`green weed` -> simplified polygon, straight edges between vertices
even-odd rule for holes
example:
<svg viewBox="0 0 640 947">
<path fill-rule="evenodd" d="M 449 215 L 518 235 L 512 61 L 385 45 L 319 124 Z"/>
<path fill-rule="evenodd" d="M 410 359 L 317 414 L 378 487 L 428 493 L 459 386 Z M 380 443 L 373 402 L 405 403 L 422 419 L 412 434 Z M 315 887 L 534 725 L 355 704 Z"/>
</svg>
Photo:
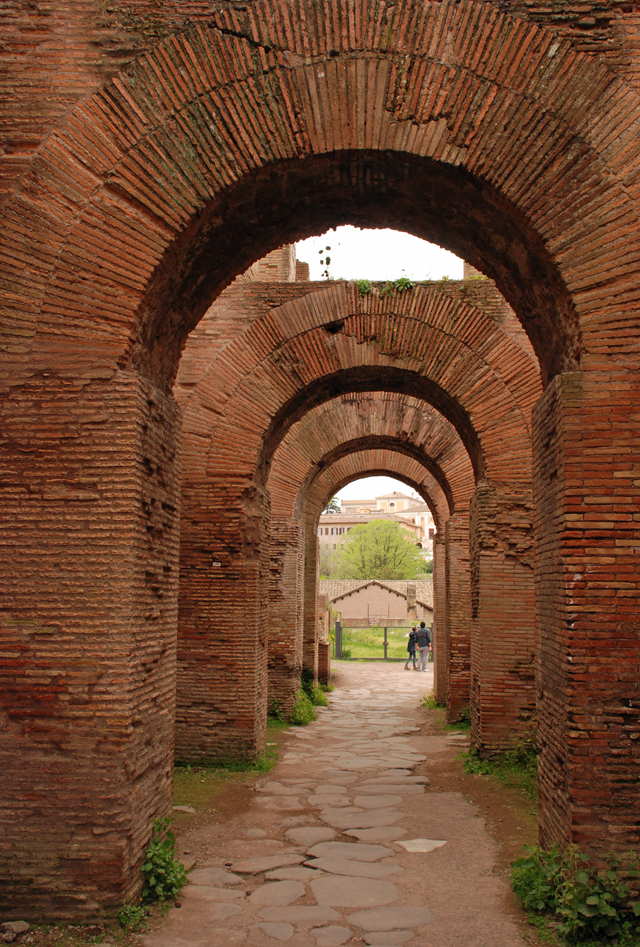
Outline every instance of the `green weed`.
<svg viewBox="0 0 640 947">
<path fill-rule="evenodd" d="M 524 908 L 546 918 L 549 927 L 554 917 L 553 927 L 565 942 L 587 944 L 615 943 L 623 947 L 637 947 L 640 941 L 640 901 L 635 900 L 637 893 L 634 889 L 640 876 L 638 857 L 632 853 L 619 857 L 610 855 L 605 868 L 598 867 L 574 845 L 570 845 L 561 856 L 556 848 L 546 852 L 537 847 L 528 849 L 529 855 L 512 863 L 512 887 Z"/>
<path fill-rule="evenodd" d="M 445 731 L 467 731 L 471 729 L 471 721 L 470 708 L 466 705 L 459 713 L 457 720 L 449 722 L 443 720 L 439 723 Z"/>
<path fill-rule="evenodd" d="M 314 706 L 328 706 L 328 700 L 323 691 L 315 683 L 313 672 L 308 669 L 304 669 L 301 676 L 301 688 Z"/>
<path fill-rule="evenodd" d="M 407 290 L 413 289 L 413 283 L 406 277 L 400 277 L 395 280 L 388 281 L 380 292 L 381 297 L 382 296 L 392 292 L 401 293 Z"/>
<path fill-rule="evenodd" d="M 370 280 L 362 279 L 357 282 L 360 297 L 371 294 L 373 291 L 373 286 Z"/>
<path fill-rule="evenodd" d="M 446 703 L 442 702 L 436 702 L 435 696 L 433 692 L 429 694 L 424 696 L 420 701 L 421 706 L 425 707 L 429 710 L 446 708 Z"/>
<path fill-rule="evenodd" d="M 284 721 L 284 717 L 280 708 L 279 703 L 277 697 L 273 697 L 271 703 L 271 707 L 269 713 L 269 717 L 275 720 L 280 721 Z"/>
<path fill-rule="evenodd" d="M 164 901 L 174 899 L 180 890 L 187 882 L 185 867 L 175 858 L 175 837 L 170 828 L 171 823 L 169 818 L 154 820 L 152 839 L 145 854 L 142 869 L 145 881 L 142 898 L 145 903 L 156 901 Z"/>
</svg>

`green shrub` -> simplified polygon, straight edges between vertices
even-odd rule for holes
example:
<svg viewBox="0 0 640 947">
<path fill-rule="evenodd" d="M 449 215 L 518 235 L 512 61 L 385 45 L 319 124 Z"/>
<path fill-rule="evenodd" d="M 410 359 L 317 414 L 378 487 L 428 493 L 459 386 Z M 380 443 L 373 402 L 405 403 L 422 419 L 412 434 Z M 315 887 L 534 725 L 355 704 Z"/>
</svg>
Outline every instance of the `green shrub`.
<svg viewBox="0 0 640 947">
<path fill-rule="evenodd" d="M 413 289 L 413 284 L 409 278 L 405 277 L 400 277 L 392 281 L 387 281 L 380 293 L 381 297 L 391 292 L 401 293 L 407 290 Z"/>
<path fill-rule="evenodd" d="M 280 708 L 278 700 L 275 696 L 271 702 L 271 706 L 270 711 L 268 716 L 273 719 L 277 721 L 284 722 L 284 717 Z"/>
<path fill-rule="evenodd" d="M 362 279 L 357 282 L 358 287 L 359 295 L 364 296 L 373 293 L 373 287 L 371 281 L 364 279 Z"/>
<path fill-rule="evenodd" d="M 145 880 L 142 898 L 144 902 L 161 901 L 173 899 L 187 882 L 186 872 L 184 866 L 174 858 L 175 848 L 175 837 L 170 829 L 171 823 L 169 819 L 154 820 L 152 839 L 145 854 L 142 869 Z"/>
<path fill-rule="evenodd" d="M 605 868 L 598 867 L 574 845 L 570 845 L 561 857 L 556 849 L 546 852 L 538 848 L 529 849 L 529 855 L 512 863 L 512 887 L 525 909 L 554 916 L 558 933 L 570 943 L 611 943 L 614 937 L 616 943 L 630 947 L 638 944 L 640 932 L 640 901 L 636 901 L 637 893 L 627 881 L 640 878 L 637 855 L 631 854 L 620 857 L 610 856 Z"/>
<path fill-rule="evenodd" d="M 539 912 L 556 910 L 556 893 L 561 881 L 562 862 L 556 847 L 547 852 L 537 847 L 533 848 L 527 847 L 531 854 L 527 857 L 519 859 L 512 863 L 512 875 L 511 880 L 512 888 L 526 910 Z"/>
<path fill-rule="evenodd" d="M 311 702 L 309 698 L 301 688 L 297 693 L 293 709 L 290 716 L 290 722 L 295 725 L 306 725 L 317 718 Z"/>
</svg>

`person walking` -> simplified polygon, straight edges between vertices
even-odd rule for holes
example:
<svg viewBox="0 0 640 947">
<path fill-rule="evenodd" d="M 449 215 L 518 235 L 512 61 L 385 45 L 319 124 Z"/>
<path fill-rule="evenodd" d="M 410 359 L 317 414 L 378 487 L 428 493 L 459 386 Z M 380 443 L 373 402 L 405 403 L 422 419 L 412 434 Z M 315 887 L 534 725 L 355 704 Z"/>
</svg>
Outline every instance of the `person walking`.
<svg viewBox="0 0 640 947">
<path fill-rule="evenodd" d="M 416 636 L 416 644 L 419 651 L 418 670 L 426 673 L 429 653 L 431 646 L 431 635 L 430 630 L 426 628 L 425 622 L 421 620 Z"/>
<path fill-rule="evenodd" d="M 416 662 L 416 627 L 413 626 L 409 635 L 407 650 L 409 653 L 404 669 L 409 669 L 410 662 L 413 661 L 413 669 L 417 671 Z"/>
</svg>

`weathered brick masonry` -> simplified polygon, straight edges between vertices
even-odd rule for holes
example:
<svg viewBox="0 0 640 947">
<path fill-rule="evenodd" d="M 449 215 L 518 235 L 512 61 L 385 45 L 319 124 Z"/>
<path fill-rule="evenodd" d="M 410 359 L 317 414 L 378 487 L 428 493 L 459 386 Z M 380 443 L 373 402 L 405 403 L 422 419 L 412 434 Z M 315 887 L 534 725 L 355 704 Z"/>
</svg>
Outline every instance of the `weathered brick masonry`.
<svg viewBox="0 0 640 947">
<path fill-rule="evenodd" d="M 211 705 L 210 742 L 220 748 L 220 732 L 241 734 L 240 749 L 259 750 L 266 702 L 267 644 L 261 603 L 268 599 L 270 573 L 268 476 L 278 445 L 307 410 L 350 391 L 390 391 L 433 402 L 456 427 L 484 493 L 475 497 L 472 572 L 478 576 L 478 629 L 484 629 L 482 576 L 520 588 L 526 569 L 512 565 L 500 518 L 518 508 L 517 534 L 524 538 L 531 436 L 518 405 L 538 403 L 533 441 L 538 697 L 541 745 L 541 834 L 544 842 L 575 840 L 597 850 L 638 846 L 638 597 L 638 322 L 640 106 L 637 3 L 462 0 L 337 3 L 322 11 L 310 0 L 259 0 L 243 6 L 146 0 L 136 4 L 52 1 L 38 7 L 13 0 L 4 6 L 1 107 L 3 213 L 0 240 L 2 480 L 3 695 L 1 772 L 8 775 L 2 833 L 3 913 L 81 914 L 118 903 L 140 883 L 138 869 L 153 817 L 169 810 L 177 610 L 178 420 L 170 392 L 186 339 L 220 292 L 270 250 L 339 223 L 400 228 L 448 247 L 495 280 L 525 330 L 538 360 L 542 385 L 519 387 L 529 355 L 506 330 L 469 339 L 470 355 L 453 360 L 449 333 L 422 326 L 435 312 L 475 331 L 470 306 L 424 290 L 370 311 L 345 286 L 324 290 L 334 304 L 332 330 L 326 331 L 328 310 L 313 312 L 314 288 L 266 290 L 262 319 L 237 310 L 211 336 L 219 347 L 217 377 L 195 409 L 188 398 L 183 451 L 194 474 L 183 512 L 192 569 L 179 588 L 191 639 L 180 660 L 209 647 L 212 627 L 227 649 L 229 663 L 195 680 L 193 720 L 204 727 L 200 708 Z M 469 526 L 458 511 L 447 520 L 446 572 L 450 579 L 468 574 Z M 461 617 L 450 610 L 446 634 L 461 647 L 450 659 L 464 669 L 483 649 L 464 654 Z M 455 601 L 475 608 L 472 583 L 455 587 Z M 517 679 L 504 652 L 504 707 Z M 500 378 L 499 358 L 513 359 L 513 377 Z M 240 699 L 241 687 L 257 695 L 255 707 Z M 243 680 L 235 679 L 239 652 L 246 662 Z M 487 703 L 475 723 L 496 719 Z"/>
</svg>

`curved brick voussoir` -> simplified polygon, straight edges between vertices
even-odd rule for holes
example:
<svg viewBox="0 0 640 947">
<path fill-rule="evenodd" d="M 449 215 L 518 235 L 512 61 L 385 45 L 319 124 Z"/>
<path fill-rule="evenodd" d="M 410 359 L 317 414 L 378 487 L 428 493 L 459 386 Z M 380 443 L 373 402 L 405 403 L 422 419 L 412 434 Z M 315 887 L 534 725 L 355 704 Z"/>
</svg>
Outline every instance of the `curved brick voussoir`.
<svg viewBox="0 0 640 947">
<path fill-rule="evenodd" d="M 208 22 L 164 38 L 74 109 L 39 150 L 5 214 L 2 281 L 9 351 L 20 365 L 27 356 L 40 369 L 78 370 L 78 361 L 138 367 L 161 388 L 170 385 L 184 338 L 223 286 L 267 250 L 340 221 L 406 229 L 446 246 L 493 276 L 530 333 L 545 378 L 577 365 L 582 355 L 634 364 L 637 357 L 620 317 L 638 326 L 631 277 L 640 259 L 637 219 L 638 95 L 601 61 L 582 53 L 544 27 L 497 12 L 492 3 L 402 1 L 390 15 L 376 0 L 361 0 L 355 8 L 318 18 L 312 0 L 280 0 L 277 16 L 268 0 L 261 0 L 246 11 L 222 9 Z M 28 295 L 21 290 L 25 270 L 31 275 Z"/>
<path fill-rule="evenodd" d="M 274 455 L 268 482 L 272 514 L 300 516 L 319 477 L 341 457 L 370 448 L 395 450 L 419 461 L 430 475 L 429 493 L 435 500 L 434 487 L 440 498 L 432 510 L 437 524 L 443 522 L 456 505 L 468 504 L 473 488 L 473 470 L 468 456 L 453 425 L 444 419 L 437 410 L 418 398 L 394 392 L 363 392 L 355 394 L 346 394 L 311 410 L 291 428 Z M 319 501 L 323 506 L 326 499 Z"/>
<path fill-rule="evenodd" d="M 274 453 L 290 428 L 312 409 L 345 392 L 386 391 L 407 394 L 434 405 L 453 425 L 470 455 L 477 478 L 508 482 L 530 480 L 531 462 L 530 434 L 531 410 L 541 391 L 539 376 L 524 350 L 481 311 L 449 296 L 428 283 L 403 293 L 360 296 L 354 284 L 337 283 L 272 309 L 213 360 L 184 406 L 185 479 L 191 463 L 210 477 L 227 468 L 252 483 L 257 463 L 260 483 L 265 483 Z"/>
</svg>

